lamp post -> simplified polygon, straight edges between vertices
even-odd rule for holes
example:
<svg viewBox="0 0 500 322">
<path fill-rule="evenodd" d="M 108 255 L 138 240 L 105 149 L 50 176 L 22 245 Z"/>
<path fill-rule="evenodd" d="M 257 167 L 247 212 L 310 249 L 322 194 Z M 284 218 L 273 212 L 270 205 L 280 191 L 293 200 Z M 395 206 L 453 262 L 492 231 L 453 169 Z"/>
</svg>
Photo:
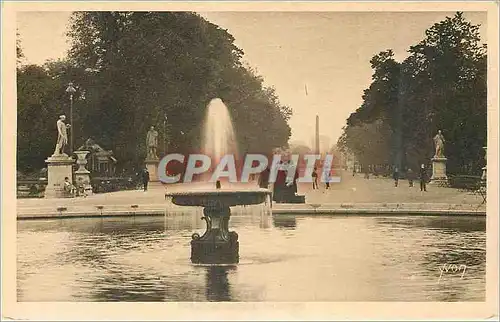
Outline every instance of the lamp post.
<svg viewBox="0 0 500 322">
<path fill-rule="evenodd" d="M 166 128 L 166 123 L 168 119 L 166 114 L 164 114 L 163 125 L 163 147 L 164 155 L 166 155 L 166 135 L 167 137 Z"/>
<path fill-rule="evenodd" d="M 73 96 L 76 91 L 77 90 L 73 87 L 73 83 L 70 82 L 67 87 L 66 92 L 67 93 L 70 95 L 70 125 L 71 123 L 70 132 L 70 155 L 74 154 L 73 153 L 73 127 L 74 129 L 73 122 Z"/>
</svg>

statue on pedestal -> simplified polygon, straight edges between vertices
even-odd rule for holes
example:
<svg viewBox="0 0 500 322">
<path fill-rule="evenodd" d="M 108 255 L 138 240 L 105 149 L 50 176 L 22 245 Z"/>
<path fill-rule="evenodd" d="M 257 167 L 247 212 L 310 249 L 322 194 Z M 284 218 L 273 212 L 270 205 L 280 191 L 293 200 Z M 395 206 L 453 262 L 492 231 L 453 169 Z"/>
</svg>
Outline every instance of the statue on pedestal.
<svg viewBox="0 0 500 322">
<path fill-rule="evenodd" d="M 147 151 L 147 155 L 146 159 L 158 159 L 157 155 L 158 139 L 158 133 L 154 128 L 154 126 L 151 126 L 149 132 L 148 130 L 146 141 Z"/>
<path fill-rule="evenodd" d="M 444 148 L 445 140 L 441 130 L 437 130 L 439 131 L 433 139 L 435 144 L 435 154 L 432 159 L 432 176 L 430 182 L 432 184 L 436 184 L 444 186 L 448 185 L 448 181 L 446 167 L 446 163 L 447 159 L 444 154 Z"/>
<path fill-rule="evenodd" d="M 438 130 L 438 132 L 434 138 L 433 138 L 435 145 L 435 153 L 434 158 L 445 158 L 444 153 L 444 146 L 445 142 L 446 142 L 444 137 L 442 134 L 441 130 Z"/>
<path fill-rule="evenodd" d="M 58 136 L 56 145 L 55 150 L 53 155 L 65 155 L 64 150 L 64 149 L 68 142 L 67 131 L 67 129 L 72 125 L 68 124 L 65 124 L 64 122 L 66 118 L 65 115 L 61 115 L 56 123 L 58 132 Z"/>
<path fill-rule="evenodd" d="M 47 176 L 48 180 L 44 196 L 47 198 L 60 198 L 73 197 L 75 196 L 63 188 L 69 184 L 73 185 L 73 169 L 74 159 L 68 156 L 64 151 L 64 149 L 68 142 L 67 129 L 71 126 L 63 121 L 67 118 L 62 114 L 56 124 L 57 126 L 58 136 L 54 154 L 44 161 L 47 163 Z"/>
</svg>

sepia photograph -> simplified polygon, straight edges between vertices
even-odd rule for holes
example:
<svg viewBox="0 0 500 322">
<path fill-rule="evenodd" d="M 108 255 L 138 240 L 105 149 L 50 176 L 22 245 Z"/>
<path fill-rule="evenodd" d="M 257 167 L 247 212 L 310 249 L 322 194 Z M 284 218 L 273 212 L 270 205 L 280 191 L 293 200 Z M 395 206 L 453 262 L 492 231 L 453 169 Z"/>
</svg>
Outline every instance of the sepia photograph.
<svg viewBox="0 0 500 322">
<path fill-rule="evenodd" d="M 498 83 L 498 61 L 498 3 L 486 2 L 477 7 L 423 4 L 421 11 L 407 5 L 375 7 L 308 7 L 306 2 L 273 7 L 255 4 L 245 9 L 233 4 L 178 6 L 160 2 L 146 6 L 72 4 L 63 5 L 9 6 L 11 41 L 3 48 L 2 65 L 13 64 L 2 76 L 2 174 L 2 235 L 8 218 L 12 239 L 2 241 L 2 255 L 13 289 L 11 301 L 17 305 L 44 303 L 183 303 L 191 305 L 190 319 L 200 319 L 192 305 L 236 303 L 302 303 L 300 307 L 329 303 L 407 303 L 490 304 L 477 312 L 476 319 L 498 318 L 498 283 Z"/>
</svg>

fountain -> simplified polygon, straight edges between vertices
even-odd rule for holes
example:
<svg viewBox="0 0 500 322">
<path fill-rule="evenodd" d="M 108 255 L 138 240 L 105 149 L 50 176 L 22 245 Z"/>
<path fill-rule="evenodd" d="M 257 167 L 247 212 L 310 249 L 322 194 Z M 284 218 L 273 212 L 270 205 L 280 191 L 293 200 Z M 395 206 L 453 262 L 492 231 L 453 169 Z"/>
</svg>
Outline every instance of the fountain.
<svg viewBox="0 0 500 322">
<path fill-rule="evenodd" d="M 236 155 L 238 151 L 237 150 L 236 138 L 229 112 L 227 108 L 221 99 L 216 98 L 209 103 L 206 114 L 206 118 L 204 126 L 203 137 L 203 147 L 205 154 L 210 155 L 214 158 L 213 162 L 218 163 L 221 157 L 227 154 L 232 154 Z"/>
<path fill-rule="evenodd" d="M 252 205 L 264 203 L 270 198 L 271 192 L 266 189 L 232 189 L 222 185 L 218 179 L 214 186 L 212 183 L 208 189 L 167 193 L 165 197 L 169 197 L 173 204 L 181 206 L 194 206 L 203 207 L 203 219 L 206 223 L 206 231 L 201 236 L 197 233 L 192 234 L 191 247 L 191 262 L 198 264 L 234 264 L 239 262 L 239 250 L 238 233 L 229 230 L 229 222 L 231 214 L 230 207 L 242 205 Z M 204 152 L 212 157 L 212 162 L 217 164 L 222 156 L 230 153 L 237 154 L 236 139 L 228 109 L 220 99 L 213 99 L 208 107 L 204 132 Z"/>
<path fill-rule="evenodd" d="M 205 190 L 167 193 L 174 204 L 181 206 L 199 206 L 203 207 L 203 219 L 206 223 L 206 230 L 204 234 L 200 236 L 197 232 L 192 235 L 191 248 L 191 261 L 194 263 L 207 264 L 229 264 L 238 263 L 239 259 L 239 249 L 238 234 L 233 231 L 229 231 L 229 222 L 231 214 L 230 207 L 241 205 L 252 205 L 264 203 L 270 194 L 270 191 L 266 189 L 258 190 Z"/>
</svg>

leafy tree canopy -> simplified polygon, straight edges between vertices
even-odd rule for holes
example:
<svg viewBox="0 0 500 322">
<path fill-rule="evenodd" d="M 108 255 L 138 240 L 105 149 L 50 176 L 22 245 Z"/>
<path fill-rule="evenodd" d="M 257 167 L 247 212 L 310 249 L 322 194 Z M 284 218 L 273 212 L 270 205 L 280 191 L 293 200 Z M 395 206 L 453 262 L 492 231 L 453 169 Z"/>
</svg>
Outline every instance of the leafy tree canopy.
<svg viewBox="0 0 500 322">
<path fill-rule="evenodd" d="M 70 80 L 78 87 L 74 104 L 75 147 L 82 143 L 90 136 L 108 149 L 112 149 L 124 166 L 139 166 L 145 158 L 145 137 L 149 127 L 154 124 L 160 133 L 160 150 L 163 154 L 161 140 L 166 136 L 167 151 L 185 153 L 199 150 L 202 138 L 202 127 L 207 105 L 214 98 L 221 98 L 229 108 L 237 136 L 240 151 L 269 153 L 273 147 L 286 145 L 291 132 L 288 122 L 292 112 L 289 107 L 281 105 L 274 89 L 264 87 L 262 78 L 256 75 L 254 71 L 242 64 L 243 51 L 234 45 L 234 39 L 229 33 L 194 13 L 186 12 L 75 12 L 72 16 L 68 34 L 71 40 L 71 47 L 67 59 L 48 63 L 43 66 L 22 67 L 19 71 L 19 130 L 26 137 L 18 140 L 20 152 L 18 159 L 21 169 L 31 165 L 41 168 L 44 159 L 51 153 L 49 147 L 55 144 L 55 124 L 58 114 L 69 114 L 69 101 L 64 91 Z M 29 136 L 30 126 L 36 119 L 41 120 L 37 141 L 44 147 L 35 157 L 29 150 L 34 138 Z M 166 116 L 168 121 L 164 131 L 163 122 Z"/>
<path fill-rule="evenodd" d="M 447 139 L 446 152 L 449 173 L 479 173 L 484 163 L 484 151 L 482 147 L 486 145 L 487 132 L 486 83 L 486 69 L 487 65 L 486 46 L 480 43 L 479 25 L 474 25 L 467 21 L 459 11 L 455 15 L 433 25 L 425 33 L 426 37 L 417 44 L 409 48 L 409 57 L 400 63 L 395 61 L 391 49 L 374 56 L 370 63 L 374 71 L 370 87 L 364 92 L 362 105 L 349 117 L 343 134 L 338 142 L 339 147 L 345 151 L 350 151 L 363 162 L 376 163 L 381 149 L 385 155 L 389 156 L 387 163 L 403 168 L 408 167 L 416 167 L 419 163 L 426 162 L 433 156 L 434 150 L 432 138 L 440 128 Z M 373 126 L 368 126 L 376 121 L 384 123 L 382 134 L 385 145 L 365 143 L 374 135 Z"/>
</svg>

